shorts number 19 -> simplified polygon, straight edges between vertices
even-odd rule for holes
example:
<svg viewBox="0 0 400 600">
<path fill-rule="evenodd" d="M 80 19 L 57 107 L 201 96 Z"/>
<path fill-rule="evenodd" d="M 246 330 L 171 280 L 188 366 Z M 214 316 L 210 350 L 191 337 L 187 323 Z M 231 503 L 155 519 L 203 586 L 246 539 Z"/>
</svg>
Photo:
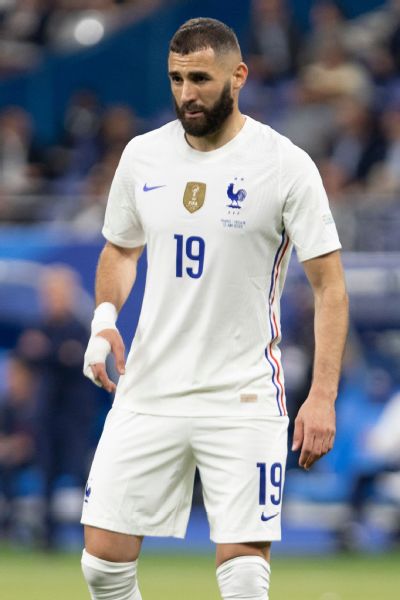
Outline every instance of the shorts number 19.
<svg viewBox="0 0 400 600">
<path fill-rule="evenodd" d="M 281 463 L 272 463 L 269 473 L 269 479 L 273 489 L 273 493 L 271 493 L 269 498 L 273 505 L 279 505 L 282 497 L 282 479 L 283 471 Z M 268 487 L 267 480 L 267 470 L 266 463 L 256 463 L 260 471 L 259 504 L 262 505 L 266 505 L 267 487 Z"/>
</svg>

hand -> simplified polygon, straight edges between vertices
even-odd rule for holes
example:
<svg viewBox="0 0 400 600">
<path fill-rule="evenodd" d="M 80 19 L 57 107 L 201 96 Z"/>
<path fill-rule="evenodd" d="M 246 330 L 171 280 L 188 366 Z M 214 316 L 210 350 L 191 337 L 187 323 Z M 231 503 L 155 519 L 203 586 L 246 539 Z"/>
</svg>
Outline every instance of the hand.
<svg viewBox="0 0 400 600">
<path fill-rule="evenodd" d="M 87 350 L 85 354 L 84 373 L 89 378 L 95 383 L 111 393 L 116 391 L 116 384 L 109 379 L 106 369 L 105 362 L 106 358 L 110 351 L 114 354 L 117 371 L 122 376 L 125 372 L 125 347 L 121 336 L 117 329 L 105 329 L 90 338 Z"/>
<path fill-rule="evenodd" d="M 299 461 L 299 465 L 307 470 L 318 460 L 332 449 L 334 443 L 335 433 L 335 409 L 332 401 L 320 397 L 316 394 L 311 393 L 299 410 L 295 423 L 292 450 L 295 451 L 301 449 Z"/>
</svg>

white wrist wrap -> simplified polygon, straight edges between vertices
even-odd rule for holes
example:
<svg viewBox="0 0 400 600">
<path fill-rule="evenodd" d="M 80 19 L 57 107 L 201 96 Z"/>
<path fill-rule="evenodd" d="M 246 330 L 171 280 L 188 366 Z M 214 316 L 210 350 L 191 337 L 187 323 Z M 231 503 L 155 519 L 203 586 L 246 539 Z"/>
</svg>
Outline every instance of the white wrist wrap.
<svg viewBox="0 0 400 600">
<path fill-rule="evenodd" d="M 107 301 L 99 305 L 95 310 L 93 319 L 91 325 L 91 336 L 89 340 L 88 346 L 84 356 L 84 364 L 83 371 L 84 375 L 93 381 L 97 385 L 101 387 L 100 383 L 94 376 L 91 366 L 98 363 L 105 363 L 107 357 L 111 349 L 110 343 L 103 337 L 96 334 L 105 329 L 113 329 L 117 330 L 116 324 L 117 314 L 117 310 L 115 306 Z"/>
<path fill-rule="evenodd" d="M 103 302 L 96 308 L 94 312 L 94 316 L 91 325 L 91 330 L 92 336 L 97 334 L 104 329 L 117 329 L 116 325 L 115 325 L 118 315 L 116 307 L 112 304 L 108 302 Z"/>
</svg>

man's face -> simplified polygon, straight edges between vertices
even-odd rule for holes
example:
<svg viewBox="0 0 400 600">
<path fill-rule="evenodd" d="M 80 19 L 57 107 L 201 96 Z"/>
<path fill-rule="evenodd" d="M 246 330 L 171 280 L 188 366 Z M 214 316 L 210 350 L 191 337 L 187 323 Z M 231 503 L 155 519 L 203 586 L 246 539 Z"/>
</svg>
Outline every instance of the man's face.
<svg viewBox="0 0 400 600">
<path fill-rule="evenodd" d="M 233 110 L 234 102 L 231 91 L 231 85 L 228 68 L 222 61 L 217 59 L 212 48 L 185 55 L 170 52 L 168 64 L 171 87 L 177 116 L 187 134 L 197 137 L 201 137 L 213 134 L 219 130 Z"/>
</svg>

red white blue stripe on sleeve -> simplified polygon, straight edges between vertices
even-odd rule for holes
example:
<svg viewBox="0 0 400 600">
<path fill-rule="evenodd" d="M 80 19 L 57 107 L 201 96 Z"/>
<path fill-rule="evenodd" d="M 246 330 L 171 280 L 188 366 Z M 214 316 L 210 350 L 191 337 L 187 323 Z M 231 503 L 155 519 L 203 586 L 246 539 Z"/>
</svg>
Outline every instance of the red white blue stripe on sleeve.
<svg viewBox="0 0 400 600">
<path fill-rule="evenodd" d="M 266 357 L 272 369 L 272 382 L 276 389 L 276 399 L 280 416 L 286 416 L 287 412 L 285 400 L 285 393 L 282 381 L 282 366 L 279 357 L 275 356 L 274 351 L 274 344 L 279 337 L 280 333 L 274 308 L 274 302 L 278 279 L 283 258 L 289 246 L 289 239 L 284 229 L 280 244 L 276 253 L 271 275 L 271 281 L 268 300 L 269 308 L 269 319 L 271 334 L 271 340 L 265 351 Z"/>
</svg>

